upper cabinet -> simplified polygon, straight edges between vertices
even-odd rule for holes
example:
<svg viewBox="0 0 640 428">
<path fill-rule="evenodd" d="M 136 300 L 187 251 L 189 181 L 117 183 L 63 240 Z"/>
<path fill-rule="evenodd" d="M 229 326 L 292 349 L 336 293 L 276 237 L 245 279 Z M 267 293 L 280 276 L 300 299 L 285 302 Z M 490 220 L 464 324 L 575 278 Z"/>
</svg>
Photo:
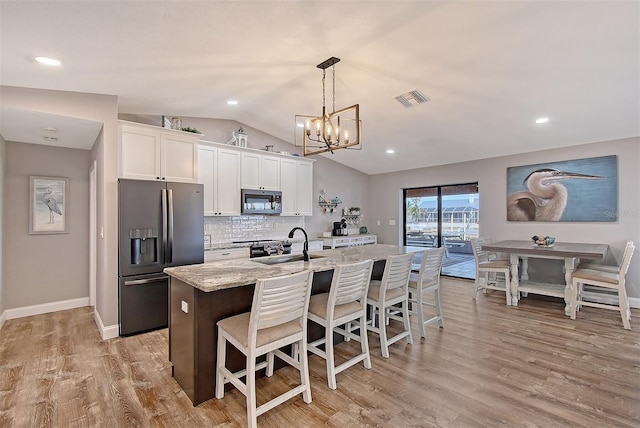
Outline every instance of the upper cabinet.
<svg viewBox="0 0 640 428">
<path fill-rule="evenodd" d="M 280 172 L 281 164 L 281 160 L 279 156 L 258 153 L 244 152 L 242 154 L 241 168 L 242 172 L 241 188 L 246 189 L 281 190 Z"/>
<path fill-rule="evenodd" d="M 302 159 L 288 158 L 281 159 L 281 172 L 280 177 L 282 196 L 282 216 L 312 216 L 313 212 L 313 165 L 312 161 Z"/>
<path fill-rule="evenodd" d="M 240 187 L 240 177 L 241 151 L 234 149 L 214 146 L 207 144 L 200 144 L 198 151 L 198 182 L 204 185 L 204 216 L 235 216 L 241 214 Z"/>
<path fill-rule="evenodd" d="M 146 180 L 159 180 L 176 182 L 197 183 L 198 148 L 198 140 L 201 135 L 147 125 L 124 121 L 119 121 L 119 169 L 118 176 L 124 178 Z"/>
</svg>

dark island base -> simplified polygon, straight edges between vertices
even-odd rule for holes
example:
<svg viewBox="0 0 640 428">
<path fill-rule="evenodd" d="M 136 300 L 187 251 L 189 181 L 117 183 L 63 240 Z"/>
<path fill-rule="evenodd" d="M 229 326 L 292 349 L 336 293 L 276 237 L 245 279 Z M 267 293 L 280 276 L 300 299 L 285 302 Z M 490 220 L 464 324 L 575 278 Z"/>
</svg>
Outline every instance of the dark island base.
<svg viewBox="0 0 640 428">
<path fill-rule="evenodd" d="M 172 365 L 172 375 L 191 400 L 196 405 L 215 397 L 215 376 L 217 340 L 217 321 L 231 316 L 250 311 L 255 284 L 211 292 L 204 292 L 175 278 L 170 278 L 169 359 Z M 329 291 L 333 274 L 333 270 L 314 273 L 312 295 Z M 244 368 L 246 363 L 245 356 L 232 346 L 227 346 L 227 366 L 232 372 Z M 309 340 L 314 340 L 324 336 L 324 329 L 315 323 L 309 323 Z M 386 261 L 376 261 L 374 265 L 372 279 L 381 279 Z M 188 305 L 188 314 L 182 310 L 183 301 Z M 336 343 L 342 340 L 342 336 L 334 335 Z M 257 374 L 262 377 L 264 371 Z"/>
</svg>

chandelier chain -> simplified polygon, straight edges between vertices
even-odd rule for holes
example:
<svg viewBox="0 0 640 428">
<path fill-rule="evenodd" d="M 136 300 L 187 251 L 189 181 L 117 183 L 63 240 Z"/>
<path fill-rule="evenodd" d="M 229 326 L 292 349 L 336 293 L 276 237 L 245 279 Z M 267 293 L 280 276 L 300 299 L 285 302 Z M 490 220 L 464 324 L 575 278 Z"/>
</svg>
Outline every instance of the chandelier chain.
<svg viewBox="0 0 640 428">
<path fill-rule="evenodd" d="M 327 70 L 323 69 L 322 86 L 322 103 L 323 109 L 326 105 L 325 94 L 325 83 L 326 71 Z"/>
<path fill-rule="evenodd" d="M 334 112 L 336 111 L 335 104 L 335 65 L 333 65 L 332 68 L 333 74 L 332 79 L 333 95 L 332 93 L 333 101 L 333 106 L 332 112 Z"/>
</svg>

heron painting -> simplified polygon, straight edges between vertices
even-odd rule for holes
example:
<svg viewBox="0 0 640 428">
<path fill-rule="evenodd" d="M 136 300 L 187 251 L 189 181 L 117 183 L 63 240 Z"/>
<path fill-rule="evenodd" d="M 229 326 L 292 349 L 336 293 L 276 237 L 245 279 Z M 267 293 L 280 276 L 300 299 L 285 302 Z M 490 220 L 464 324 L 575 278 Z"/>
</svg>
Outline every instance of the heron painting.
<svg viewBox="0 0 640 428">
<path fill-rule="evenodd" d="M 605 156 L 601 157 L 513 167 L 507 168 L 507 220 L 512 221 L 584 222 L 613 222 L 617 220 L 617 156 Z"/>
<path fill-rule="evenodd" d="M 68 211 L 69 207 L 68 198 L 68 190 L 69 180 L 65 178 L 30 176 L 30 215 L 29 234 L 45 234 L 68 233 Z"/>
</svg>

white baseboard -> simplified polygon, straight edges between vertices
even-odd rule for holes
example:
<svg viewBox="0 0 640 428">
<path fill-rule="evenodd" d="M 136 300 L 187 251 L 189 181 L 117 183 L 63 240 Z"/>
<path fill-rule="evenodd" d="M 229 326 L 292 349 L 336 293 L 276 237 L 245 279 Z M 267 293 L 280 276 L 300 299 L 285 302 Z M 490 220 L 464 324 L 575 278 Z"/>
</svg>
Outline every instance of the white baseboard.
<svg viewBox="0 0 640 428">
<path fill-rule="evenodd" d="M 111 339 L 119 336 L 119 325 L 111 325 L 105 327 L 98 312 L 94 309 L 94 319 L 99 331 L 101 336 L 103 340 Z"/>
<path fill-rule="evenodd" d="M 41 304 L 9 309 L 5 310 L 3 316 L 5 316 L 7 320 L 42 314 L 78 308 L 90 305 L 88 296 L 83 298 L 80 298 L 60 301 Z"/>
<path fill-rule="evenodd" d="M 6 320 L 6 311 L 3 311 L 1 315 L 0 313 L 0 328 L 1 330 Z"/>
<path fill-rule="evenodd" d="M 640 298 L 630 297 L 627 299 L 629 300 L 629 304 L 631 308 L 640 308 Z"/>
</svg>

